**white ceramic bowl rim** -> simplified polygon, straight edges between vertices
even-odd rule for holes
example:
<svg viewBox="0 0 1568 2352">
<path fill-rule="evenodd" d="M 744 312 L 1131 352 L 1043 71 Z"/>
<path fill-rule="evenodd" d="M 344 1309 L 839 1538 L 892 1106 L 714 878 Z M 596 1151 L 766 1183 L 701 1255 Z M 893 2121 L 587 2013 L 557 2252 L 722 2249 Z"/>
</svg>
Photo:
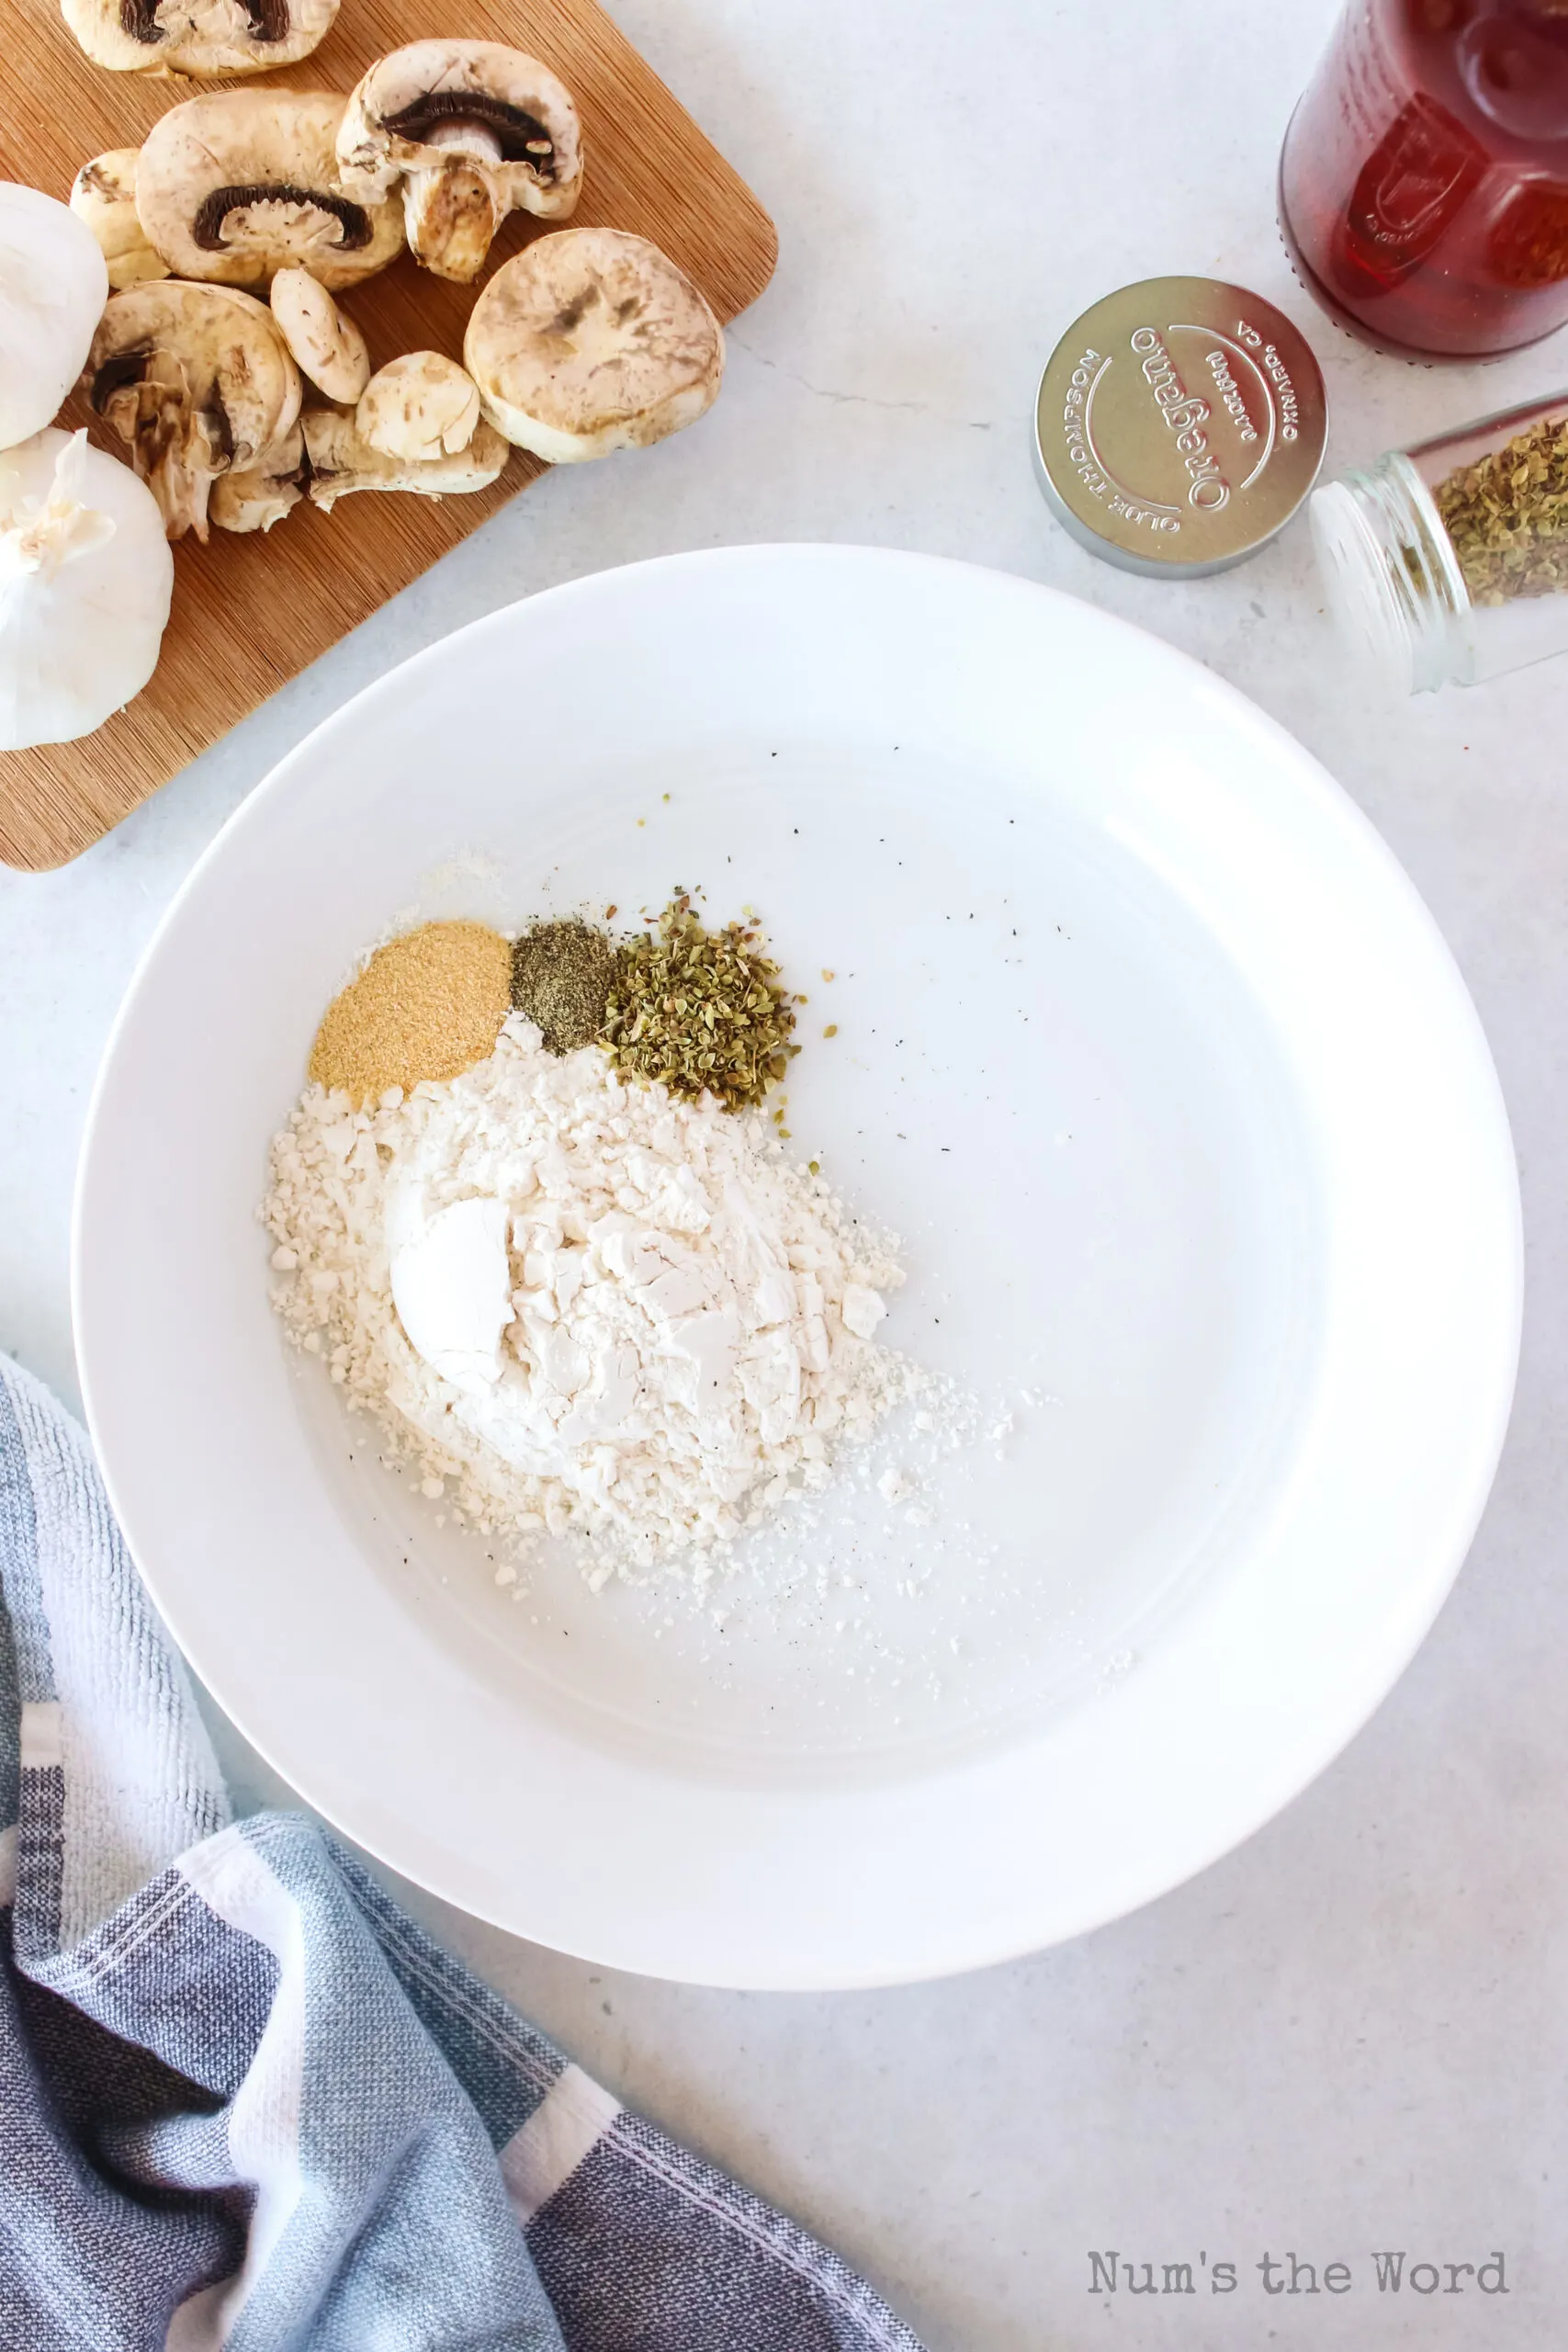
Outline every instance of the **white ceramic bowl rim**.
<svg viewBox="0 0 1568 2352">
<path fill-rule="evenodd" d="M 1517 1181 L 1501 1097 L 1481 1028 L 1449 952 L 1392 855 L 1348 798 L 1286 733 L 1184 655 L 1046 587 L 943 560 L 866 548 L 736 548 L 666 558 L 570 582 L 476 622 L 381 679 L 323 722 L 250 795 L 199 860 L 160 926 L 117 1020 L 89 1114 L 74 1211 L 73 1284 L 82 1386 L 111 1500 L 154 1599 L 198 1673 L 254 1746 L 332 1822 L 381 1860 L 477 1915 L 596 1961 L 701 1982 L 805 1987 L 912 1980 L 994 1962 L 1093 1928 L 1173 1886 L 1246 1838 L 1325 1767 L 1372 1712 L 1426 1634 L 1471 1544 L 1504 1439 L 1517 1364 L 1521 1280 Z M 183 1369 L 141 1254 L 159 1212 L 139 1171 L 139 1107 L 158 1069 L 158 1034 L 204 930 L 280 834 L 303 853 L 327 822 L 312 809 L 312 778 L 352 770 L 367 736 L 484 662 L 522 662 L 529 645 L 610 628 L 629 645 L 670 616 L 716 631 L 772 604 L 823 645 L 863 630 L 869 666 L 889 642 L 959 645 L 975 670 L 1049 649 L 1063 695 L 1075 677 L 1117 680 L 1128 734 L 1148 723 L 1147 759 L 1179 738 L 1231 786 L 1239 858 L 1277 832 L 1303 900 L 1336 910 L 1343 957 L 1380 1051 L 1399 1045 L 1400 1117 L 1422 1141 L 1421 1254 L 1397 1273 L 1421 1333 L 1391 1333 L 1373 1253 L 1361 1269 L 1367 1311 L 1341 1298 L 1332 1355 L 1341 1371 L 1303 1438 L 1289 1525 L 1270 1529 L 1258 1576 L 1233 1578 L 1182 1614 L 1133 1673 L 1040 1736 L 905 1785 L 784 1791 L 655 1786 L 623 1757 L 586 1752 L 553 1724 L 485 1720 L 454 1673 L 423 1686 L 418 1645 L 380 1626 L 369 1634 L 371 1692 L 317 1654 L 351 1636 L 328 1591 L 320 1625 L 267 1634 L 265 1598 L 210 1566 L 253 1541 L 225 1520 L 225 1461 L 191 1461 L 182 1425 L 222 1365 Z M 514 1849 L 477 1847 L 464 1826 L 468 1781 L 510 1751 L 519 1790 L 551 1789 L 549 1802 L 519 1800 Z M 385 1724 L 419 1691 L 431 1735 L 399 1758 Z M 1399 1366 L 1398 1404 L 1369 1432 L 1367 1380 Z M 1368 1066 L 1366 1116 L 1388 1072 Z M 596 1835 L 615 1849 L 595 1867 L 584 1856 Z M 282 1503 L 268 1542 L 289 1540 Z M 476 1755 L 459 1752 L 470 1706 Z M 1385 1216 L 1390 1263 L 1404 1245 Z"/>
</svg>

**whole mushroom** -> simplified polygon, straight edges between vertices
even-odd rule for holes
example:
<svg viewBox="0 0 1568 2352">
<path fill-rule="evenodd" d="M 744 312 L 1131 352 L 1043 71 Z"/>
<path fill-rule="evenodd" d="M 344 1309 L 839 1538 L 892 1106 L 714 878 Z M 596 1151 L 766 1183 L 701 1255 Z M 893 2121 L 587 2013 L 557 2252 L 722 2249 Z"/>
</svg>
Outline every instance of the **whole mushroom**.
<svg viewBox="0 0 1568 2352">
<path fill-rule="evenodd" d="M 148 242 L 136 208 L 135 191 L 140 149 L 123 148 L 106 152 L 85 164 L 75 176 L 69 201 L 71 210 L 91 230 L 106 258 L 110 288 L 118 290 L 142 280 L 169 276 L 169 266 Z"/>
<path fill-rule="evenodd" d="M 206 95 L 175 107 L 156 123 L 141 147 L 136 178 L 136 206 L 147 239 L 179 277 L 247 288 L 267 284 L 283 266 L 302 266 L 329 291 L 355 283 L 386 267 L 403 247 L 403 228 L 396 205 L 345 196 L 338 178 L 334 142 L 345 103 L 337 94 L 254 90 Z"/>
<path fill-rule="evenodd" d="M 158 74 L 175 73 L 195 77 L 262 73 L 298 62 L 315 49 L 336 17 L 338 0 L 61 0 L 64 19 L 83 50 L 97 63 L 111 70 Z"/>
<path fill-rule="evenodd" d="M 479 389 L 483 416 L 510 440 L 554 464 L 590 459 L 626 447 L 647 447 L 696 421 L 718 395 L 725 363 L 723 333 L 699 289 L 655 244 L 626 232 L 584 227 L 539 238 L 496 272 L 475 304 L 465 337 L 464 360 Z"/>
<path fill-rule="evenodd" d="M 212 484 L 225 472 L 245 472 L 286 438 L 299 417 L 302 394 L 299 374 L 266 306 L 230 288 L 171 279 L 138 285 L 110 296 L 89 354 L 84 384 L 93 407 L 129 446 L 135 469 L 153 492 L 172 540 L 191 530 L 205 540 Z"/>
<path fill-rule="evenodd" d="M 476 277 L 502 220 L 515 209 L 549 220 L 568 217 L 578 201 L 583 169 L 580 123 L 570 94 L 548 68 L 526 53 L 490 41 L 430 40 L 398 50 L 371 68 L 352 94 L 339 130 L 337 151 L 344 188 L 367 203 L 389 194 L 401 178 L 408 242 L 419 262 L 437 275 L 462 283 Z"/>
</svg>

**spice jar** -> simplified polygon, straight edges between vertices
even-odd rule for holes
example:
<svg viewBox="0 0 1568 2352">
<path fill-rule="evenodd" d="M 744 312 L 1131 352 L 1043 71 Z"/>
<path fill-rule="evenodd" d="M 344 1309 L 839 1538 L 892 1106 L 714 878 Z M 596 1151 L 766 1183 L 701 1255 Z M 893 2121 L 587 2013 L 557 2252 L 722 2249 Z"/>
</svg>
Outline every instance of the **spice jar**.
<svg viewBox="0 0 1568 2352">
<path fill-rule="evenodd" d="M 1280 221 L 1305 285 L 1340 323 L 1389 347 L 1427 356 L 1486 356 L 1519 347 L 1568 322 L 1568 8 L 1563 0 L 1349 0 L 1328 51 L 1298 106 L 1285 139 L 1280 182 Z"/>
<path fill-rule="evenodd" d="M 1447 683 L 1475 684 L 1568 650 L 1568 390 L 1539 401 L 1510 409 L 1406 449 L 1391 451 L 1367 469 L 1350 472 L 1315 492 L 1308 510 L 1332 612 L 1348 643 L 1406 692 L 1432 690 Z"/>
</svg>

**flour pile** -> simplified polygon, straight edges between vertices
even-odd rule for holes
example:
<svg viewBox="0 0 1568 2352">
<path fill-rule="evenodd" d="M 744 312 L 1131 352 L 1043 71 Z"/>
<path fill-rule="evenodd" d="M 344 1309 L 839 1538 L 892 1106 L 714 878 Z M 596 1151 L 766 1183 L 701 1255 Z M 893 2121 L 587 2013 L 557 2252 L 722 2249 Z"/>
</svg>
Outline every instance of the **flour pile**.
<svg viewBox="0 0 1568 2352">
<path fill-rule="evenodd" d="M 375 1111 L 355 1112 L 346 1096 L 310 1087 L 275 1141 L 264 1218 L 273 1238 L 274 1300 L 294 1341 L 325 1359 L 353 1408 L 375 1415 L 395 1459 L 410 1466 L 479 1530 L 530 1538 L 575 1531 L 592 1539 L 592 1580 L 678 1558 L 705 1578 L 714 1548 L 828 1481 L 839 1449 L 866 1439 L 884 1411 L 919 1385 L 919 1375 L 874 1340 L 887 1291 L 903 1281 L 892 1242 L 852 1223 L 821 1178 L 790 1161 L 761 1114 L 669 1100 L 661 1087 L 626 1086 L 597 1046 L 551 1056 L 532 1023 L 513 1013 L 491 1057 L 452 1080 L 389 1091 Z"/>
</svg>

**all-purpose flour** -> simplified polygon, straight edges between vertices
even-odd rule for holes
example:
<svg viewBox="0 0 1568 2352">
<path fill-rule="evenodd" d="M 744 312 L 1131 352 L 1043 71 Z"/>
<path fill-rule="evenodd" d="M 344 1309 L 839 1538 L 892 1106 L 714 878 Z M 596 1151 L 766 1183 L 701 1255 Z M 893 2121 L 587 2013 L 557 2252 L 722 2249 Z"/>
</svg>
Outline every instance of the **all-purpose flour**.
<svg viewBox="0 0 1568 2352">
<path fill-rule="evenodd" d="M 366 1114 L 314 1086 L 275 1141 L 265 1220 L 274 1239 L 275 1301 L 296 1343 L 325 1359 L 352 1407 L 374 1413 L 396 1454 L 482 1528 L 528 1536 L 576 1529 L 592 1538 L 595 1576 L 682 1555 L 703 1577 L 711 1549 L 773 1513 L 791 1492 L 822 1488 L 839 1448 L 860 1441 L 919 1377 L 874 1340 L 886 1291 L 903 1281 L 891 1243 L 850 1220 L 823 1180 L 788 1160 L 761 1115 L 670 1101 L 660 1088 L 626 1087 L 598 1047 L 555 1057 L 529 1022 L 513 1014 L 491 1057 L 449 1082 L 423 1084 Z"/>
</svg>

